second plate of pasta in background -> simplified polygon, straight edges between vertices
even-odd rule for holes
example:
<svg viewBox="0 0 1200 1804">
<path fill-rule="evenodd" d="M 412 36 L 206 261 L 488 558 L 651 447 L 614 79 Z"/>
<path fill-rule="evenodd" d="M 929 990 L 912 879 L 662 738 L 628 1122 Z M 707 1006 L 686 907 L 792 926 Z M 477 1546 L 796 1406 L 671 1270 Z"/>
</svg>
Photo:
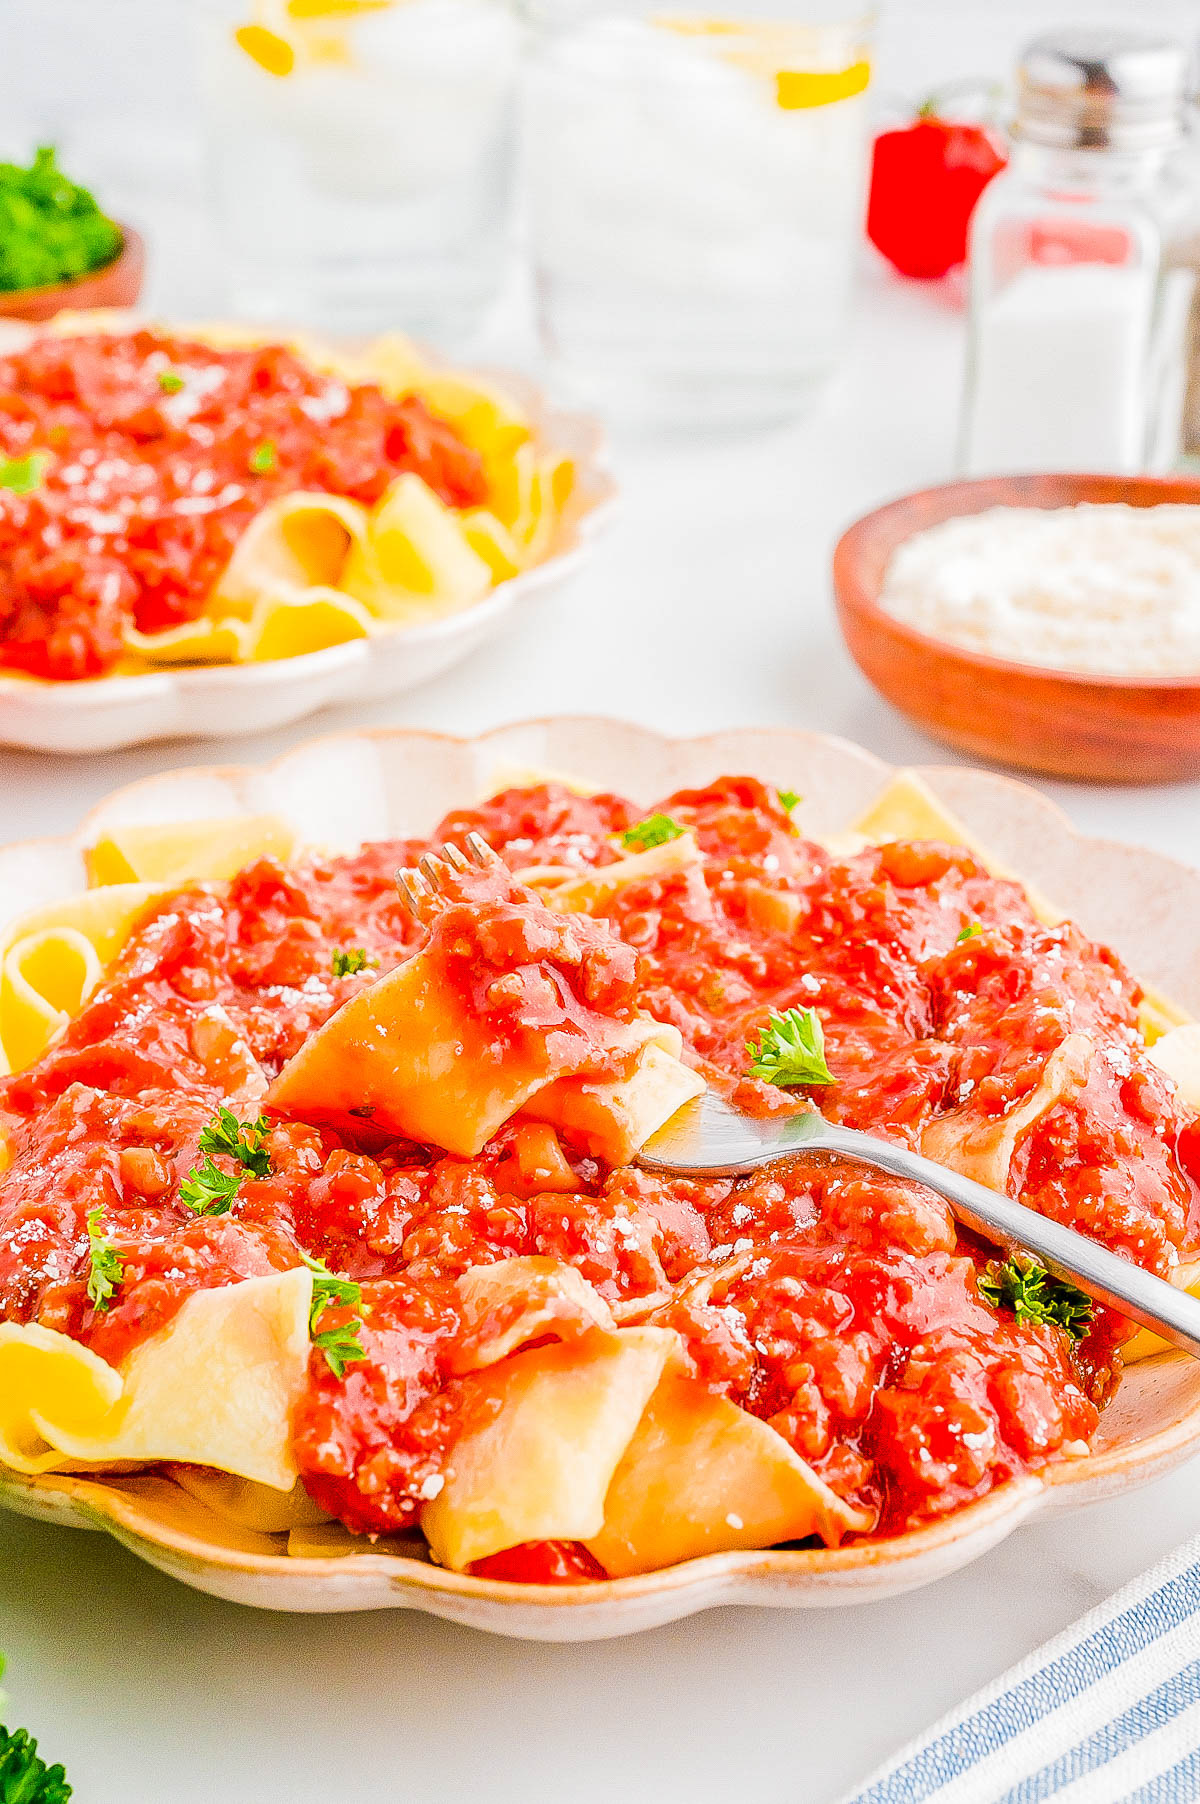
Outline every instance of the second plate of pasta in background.
<svg viewBox="0 0 1200 1804">
<path fill-rule="evenodd" d="M 0 327 L 0 362 L 13 403 L 0 430 L 0 742 L 36 750 L 89 753 L 159 739 L 269 730 L 332 703 L 398 694 L 438 675 L 508 625 L 526 601 L 555 592 L 574 571 L 615 498 L 598 423 L 589 416 L 549 411 L 535 387 L 515 374 L 455 370 L 398 334 L 352 348 L 230 324 L 154 325 L 126 313 L 63 315 L 46 327 Z"/>
</svg>

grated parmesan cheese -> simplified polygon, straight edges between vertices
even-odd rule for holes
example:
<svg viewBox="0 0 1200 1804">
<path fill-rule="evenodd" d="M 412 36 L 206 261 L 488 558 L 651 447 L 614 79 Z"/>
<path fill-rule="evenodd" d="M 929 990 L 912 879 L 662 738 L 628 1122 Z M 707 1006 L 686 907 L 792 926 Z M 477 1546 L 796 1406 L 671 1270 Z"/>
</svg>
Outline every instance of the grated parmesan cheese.
<svg viewBox="0 0 1200 1804">
<path fill-rule="evenodd" d="M 1119 504 L 1084 504 L 1055 510 L 1003 508 L 955 518 L 911 537 L 897 549 L 885 574 L 879 605 L 894 617 L 931 636 L 986 655 L 1053 668 L 1118 675 L 1177 676 L 1200 672 L 1200 506 L 1165 504 L 1141 509 Z"/>
</svg>

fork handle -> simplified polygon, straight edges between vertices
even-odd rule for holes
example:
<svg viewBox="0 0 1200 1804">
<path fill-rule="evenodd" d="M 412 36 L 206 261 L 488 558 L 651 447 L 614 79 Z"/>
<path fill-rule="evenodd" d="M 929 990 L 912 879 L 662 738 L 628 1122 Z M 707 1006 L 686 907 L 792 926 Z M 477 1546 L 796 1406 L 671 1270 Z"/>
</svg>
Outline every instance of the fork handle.
<svg viewBox="0 0 1200 1804">
<path fill-rule="evenodd" d="M 1022 1204 L 911 1151 L 861 1132 L 830 1125 L 821 1137 L 821 1149 L 841 1153 L 894 1176 L 923 1185 L 948 1201 L 956 1217 L 971 1229 L 1010 1252 L 1033 1252 L 1055 1276 L 1071 1281 L 1092 1298 L 1149 1329 L 1194 1357 L 1200 1358 L 1200 1300 L 1109 1250 L 1075 1229 L 1048 1218 Z"/>
</svg>

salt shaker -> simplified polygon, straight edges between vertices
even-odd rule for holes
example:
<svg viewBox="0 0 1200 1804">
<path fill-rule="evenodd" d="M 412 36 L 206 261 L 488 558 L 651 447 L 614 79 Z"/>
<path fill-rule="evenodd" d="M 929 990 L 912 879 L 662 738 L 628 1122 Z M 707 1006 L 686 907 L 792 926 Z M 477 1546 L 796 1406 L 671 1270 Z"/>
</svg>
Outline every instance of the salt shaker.
<svg viewBox="0 0 1200 1804">
<path fill-rule="evenodd" d="M 960 466 L 969 475 L 1042 470 L 1121 473 L 1169 467 L 1177 456 L 1185 377 L 1184 347 L 1196 273 L 1172 255 L 1172 240 L 1185 219 L 1188 201 L 1177 176 L 1187 74 L 1186 50 L 1169 40 L 1121 30 L 1071 29 L 1044 35 L 1029 45 L 1020 60 L 1012 162 L 984 193 L 973 222 L 970 252 L 970 348 L 960 444 Z"/>
</svg>

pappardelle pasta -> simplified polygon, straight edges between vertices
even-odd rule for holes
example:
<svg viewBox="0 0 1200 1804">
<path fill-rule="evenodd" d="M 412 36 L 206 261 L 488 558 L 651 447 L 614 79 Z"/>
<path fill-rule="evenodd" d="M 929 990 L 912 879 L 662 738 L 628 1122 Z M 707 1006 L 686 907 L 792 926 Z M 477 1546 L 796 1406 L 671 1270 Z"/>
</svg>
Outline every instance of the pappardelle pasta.
<svg viewBox="0 0 1200 1804">
<path fill-rule="evenodd" d="M 412 625 L 476 604 L 495 587 L 548 556 L 575 485 L 572 460 L 541 443 L 534 423 L 510 396 L 481 377 L 428 364 L 407 339 L 391 334 L 352 354 L 307 339 L 269 340 L 247 328 L 208 326 L 160 328 L 102 314 L 63 315 L 0 360 L 8 406 L 0 422 L 0 670 L 63 681 L 174 665 L 275 660 L 363 638 L 385 627 Z"/>
<path fill-rule="evenodd" d="M 836 849 L 805 837 L 801 800 L 752 778 L 724 778 L 651 806 L 534 779 L 444 819 L 429 842 L 384 842 L 329 858 L 273 816 L 110 829 L 86 854 L 91 889 L 12 923 L 0 945 L 0 1124 L 0 1466 L 20 1474 L 156 1472 L 201 1512 L 259 1536 L 282 1557 L 330 1557 L 382 1545 L 492 1580 L 588 1584 L 640 1574 L 708 1553 L 896 1534 L 933 1522 L 1011 1479 L 1083 1456 L 1126 1360 L 1156 1351 L 1153 1340 L 1027 1262 L 999 1260 L 927 1192 L 852 1167 L 799 1157 L 744 1180 L 669 1181 L 637 1169 L 638 1147 L 706 1084 L 757 1114 L 802 1108 L 811 1093 L 832 1118 L 901 1139 L 1187 1285 L 1200 1279 L 1200 1030 L 1142 991 L 1114 957 L 998 871 L 916 780 L 902 777 Z M 396 868 L 475 832 L 497 855 L 481 868 L 453 869 L 414 914 L 396 890 Z"/>
</svg>

